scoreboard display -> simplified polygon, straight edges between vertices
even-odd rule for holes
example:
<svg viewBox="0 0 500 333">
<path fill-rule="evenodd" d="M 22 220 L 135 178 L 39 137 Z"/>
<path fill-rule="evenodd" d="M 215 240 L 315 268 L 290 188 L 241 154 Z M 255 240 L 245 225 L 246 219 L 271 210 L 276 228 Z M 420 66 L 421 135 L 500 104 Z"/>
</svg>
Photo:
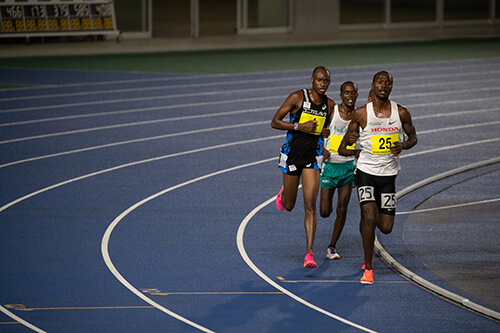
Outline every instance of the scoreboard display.
<svg viewBox="0 0 500 333">
<path fill-rule="evenodd" d="M 0 37 L 23 37 L 67 35 L 97 35 L 112 34 L 118 36 L 119 32 L 116 26 L 116 23 L 113 0 L 107 0 L 0 0 L 0 20 L 1 30 Z"/>
</svg>

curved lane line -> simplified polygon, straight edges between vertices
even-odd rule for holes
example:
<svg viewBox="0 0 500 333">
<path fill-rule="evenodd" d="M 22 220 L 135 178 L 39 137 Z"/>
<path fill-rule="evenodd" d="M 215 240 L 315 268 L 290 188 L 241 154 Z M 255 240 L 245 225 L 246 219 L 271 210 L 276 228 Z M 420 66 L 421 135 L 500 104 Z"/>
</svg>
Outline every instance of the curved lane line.
<svg viewBox="0 0 500 333">
<path fill-rule="evenodd" d="M 426 280 L 409 270 L 393 258 L 380 243 L 377 237 L 375 239 L 375 248 L 381 257 L 393 268 L 408 279 L 446 299 L 451 300 L 469 309 L 495 319 L 500 320 L 500 313 L 475 303 L 464 297 L 451 292 L 432 283 Z M 417 189 L 450 176 L 476 168 L 500 162 L 500 157 L 486 160 L 461 167 L 430 177 L 414 184 L 396 193 L 397 200 Z"/>
<path fill-rule="evenodd" d="M 500 198 L 494 198 L 496 199 L 491 199 L 473 202 L 464 203 L 460 204 L 445 206 L 431 208 L 425 209 L 416 210 L 404 212 L 396 212 L 396 215 L 407 215 L 421 213 L 439 210 L 456 208 L 474 205 L 489 203 L 493 202 L 500 201 Z"/>
<path fill-rule="evenodd" d="M 243 168 L 272 161 L 277 158 L 270 158 L 222 170 L 196 178 L 190 180 L 156 193 L 138 202 L 120 214 L 108 227 L 102 239 L 101 250 L 104 260 L 108 268 L 115 277 L 129 290 L 144 301 L 163 312 L 204 332 L 214 332 L 183 317 L 167 309 L 149 298 L 130 284 L 118 271 L 113 264 L 110 258 L 108 249 L 109 241 L 112 232 L 118 223 L 131 212 L 142 205 L 162 195 L 187 185 L 215 176 Z"/>
<path fill-rule="evenodd" d="M 251 260 L 248 256 L 245 249 L 243 239 L 244 232 L 247 225 L 253 216 L 256 214 L 264 207 L 275 200 L 276 196 L 274 196 L 252 210 L 241 223 L 237 235 L 237 244 L 240 254 L 247 265 L 258 275 L 265 281 L 272 286 L 290 297 L 296 301 L 310 308 L 346 324 L 367 332 L 376 332 L 340 317 L 312 304 L 292 293 L 275 282 L 262 272 Z"/>
<path fill-rule="evenodd" d="M 8 203 L 0 208 L 0 213 L 13 206 L 21 202 L 37 195 L 62 186 L 81 180 L 109 172 L 132 166 L 164 159 L 177 156 L 219 148 L 231 146 L 236 143 L 232 143 L 230 144 L 226 144 L 204 148 L 180 153 L 172 154 L 144 160 L 134 162 L 117 166 L 71 179 L 52 185 L 31 193 Z M 4 307 L 0 305 L 0 311 L 20 323 L 38 332 L 45 332 L 19 317 Z M 268 159 L 245 165 L 246 166 L 276 160 L 276 156 Z M 260 141 L 260 139 L 255 140 L 238 142 L 237 144 L 247 143 L 253 141 Z M 194 181 L 183 183 L 186 185 Z M 234 170 L 239 167 L 236 167 L 229 170 Z M 223 171 L 213 174 L 223 173 Z M 203 179 L 200 176 L 198 180 Z M 209 178 L 206 175 L 205 178 Z"/>
<path fill-rule="evenodd" d="M 235 143 L 232 143 L 205 148 L 192 150 L 192 151 L 167 155 L 134 162 L 117 166 L 81 176 L 64 181 L 28 194 L 9 203 L 1 207 L 0 208 L 0 212 L 1 212 L 18 203 L 37 195 L 59 187 L 64 185 L 88 178 L 127 167 L 164 159 L 171 157 L 183 155 L 190 153 L 198 152 L 212 149 L 234 145 Z M 20 318 L 5 308 L 0 305 L 0 311 L 1 311 L 13 319 L 28 327 L 34 326 Z M 416 154 L 409 154 L 401 157 L 409 157 Z M 270 161 L 274 159 L 272 158 L 264 161 Z M 375 242 L 379 244 L 377 238 Z M 241 141 L 235 144 L 241 144 Z"/>
</svg>

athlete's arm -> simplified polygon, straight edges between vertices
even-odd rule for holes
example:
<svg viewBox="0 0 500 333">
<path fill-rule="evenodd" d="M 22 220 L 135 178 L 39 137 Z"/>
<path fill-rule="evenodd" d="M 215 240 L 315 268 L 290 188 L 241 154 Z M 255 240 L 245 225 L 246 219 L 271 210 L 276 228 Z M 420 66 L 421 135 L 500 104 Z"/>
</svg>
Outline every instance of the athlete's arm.
<svg viewBox="0 0 500 333">
<path fill-rule="evenodd" d="M 273 118 L 271 122 L 271 127 L 276 129 L 287 130 L 295 130 L 295 124 L 288 122 L 283 120 L 287 113 L 293 113 L 297 111 L 302 107 L 303 97 L 303 92 L 300 90 L 293 93 L 287 97 L 282 106 L 278 109 Z M 308 132 L 315 132 L 318 121 L 314 120 L 310 120 L 304 123 L 297 123 L 297 129 Z"/>
<path fill-rule="evenodd" d="M 339 147 L 338 152 L 340 155 L 347 156 L 356 155 L 357 151 L 348 149 L 347 148 L 348 145 L 353 145 L 359 137 L 359 131 L 360 125 L 362 118 L 363 113 L 366 113 L 362 107 L 355 110 L 352 116 L 351 122 L 349 124 L 347 131 L 342 140 Z M 359 156 L 359 151 L 358 154 Z"/>
<path fill-rule="evenodd" d="M 394 156 L 398 156 L 403 149 L 410 149 L 416 145 L 418 141 L 418 136 L 417 138 L 416 130 L 412 122 L 411 115 L 406 107 L 404 107 L 398 104 L 398 108 L 399 114 L 402 124 L 403 129 L 407 137 L 407 140 L 400 142 L 395 142 L 391 147 L 391 154 Z"/>
<path fill-rule="evenodd" d="M 333 99 L 329 98 L 328 99 L 328 114 L 326 118 L 322 132 L 322 133 L 323 138 L 327 138 L 329 137 L 331 133 L 330 134 L 329 124 L 331 123 L 331 119 L 333 118 L 334 107 L 336 103 L 335 102 Z"/>
<path fill-rule="evenodd" d="M 303 92 L 300 90 L 289 95 L 284 102 L 276 112 L 271 122 L 271 127 L 276 129 L 285 130 L 293 130 L 295 125 L 282 119 L 289 113 L 293 113 L 300 109 L 302 103 L 303 97 Z"/>
</svg>

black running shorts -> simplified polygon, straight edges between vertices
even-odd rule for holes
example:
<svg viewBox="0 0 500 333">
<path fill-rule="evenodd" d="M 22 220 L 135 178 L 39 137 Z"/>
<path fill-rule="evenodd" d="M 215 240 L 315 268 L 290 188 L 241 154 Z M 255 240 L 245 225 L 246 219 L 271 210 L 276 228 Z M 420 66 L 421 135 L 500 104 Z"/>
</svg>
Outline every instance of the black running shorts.
<svg viewBox="0 0 500 333">
<path fill-rule="evenodd" d="M 358 169 L 357 168 L 355 176 L 359 202 L 362 205 L 366 203 L 375 202 L 377 205 L 379 212 L 389 215 L 395 215 L 396 209 L 396 194 L 395 183 L 396 175 L 392 176 L 377 176 L 365 173 Z"/>
</svg>

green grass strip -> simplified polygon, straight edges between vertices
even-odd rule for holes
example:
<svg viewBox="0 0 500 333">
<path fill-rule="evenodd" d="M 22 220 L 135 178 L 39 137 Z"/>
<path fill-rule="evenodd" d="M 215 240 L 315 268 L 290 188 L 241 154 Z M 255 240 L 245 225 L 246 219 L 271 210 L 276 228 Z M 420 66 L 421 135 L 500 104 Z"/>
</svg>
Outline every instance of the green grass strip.
<svg viewBox="0 0 500 333">
<path fill-rule="evenodd" d="M 330 68 L 363 65 L 453 60 L 476 58 L 500 57 L 500 38 L 477 38 L 448 40 L 362 44 L 262 48 L 246 49 L 170 52 L 59 56 L 0 58 L 1 67 L 94 70 L 157 72 L 214 74 L 288 70 L 301 69 L 310 69 L 321 64 Z"/>
</svg>

